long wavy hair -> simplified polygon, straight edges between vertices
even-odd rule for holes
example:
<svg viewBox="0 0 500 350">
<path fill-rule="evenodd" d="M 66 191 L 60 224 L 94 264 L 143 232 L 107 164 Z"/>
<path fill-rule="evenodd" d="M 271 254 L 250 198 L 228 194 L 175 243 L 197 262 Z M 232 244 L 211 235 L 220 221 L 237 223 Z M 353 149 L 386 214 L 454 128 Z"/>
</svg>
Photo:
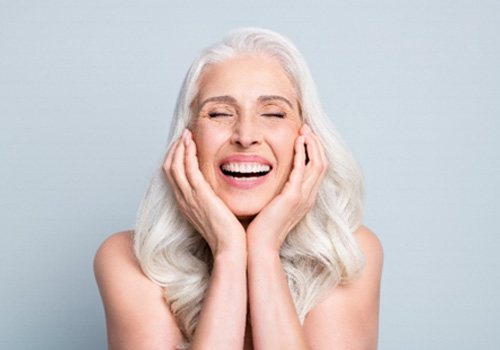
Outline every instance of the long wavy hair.
<svg viewBox="0 0 500 350">
<path fill-rule="evenodd" d="M 362 174 L 356 162 L 322 108 L 309 70 L 301 54 L 291 42 L 281 35 L 268 30 L 255 28 L 244 28 L 232 32 L 220 42 L 204 50 L 192 64 L 183 83 L 172 120 L 169 138 L 169 145 L 181 135 L 183 129 L 189 126 L 193 118 L 192 103 L 198 94 L 198 82 L 201 75 L 209 65 L 243 54 L 264 54 L 276 58 L 295 86 L 298 96 L 303 122 L 307 123 L 322 142 L 330 165 L 319 190 L 313 207 L 288 235 L 281 248 L 280 256 L 299 319 L 303 323 L 305 316 L 332 288 L 357 276 L 363 268 L 364 258 L 352 234 L 362 223 L 364 191 Z M 208 244 L 180 212 L 171 188 L 160 167 L 152 179 L 140 206 L 134 236 L 134 249 L 144 273 L 153 281 L 164 288 L 166 300 L 187 343 L 192 340 L 210 277 L 213 260 Z"/>
</svg>

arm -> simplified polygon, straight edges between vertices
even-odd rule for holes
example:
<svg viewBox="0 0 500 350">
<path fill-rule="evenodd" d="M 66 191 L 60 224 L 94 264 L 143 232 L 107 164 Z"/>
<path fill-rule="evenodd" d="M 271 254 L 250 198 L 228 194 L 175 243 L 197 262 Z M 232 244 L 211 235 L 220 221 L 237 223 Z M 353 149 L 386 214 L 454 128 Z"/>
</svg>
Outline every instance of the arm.
<svg viewBox="0 0 500 350">
<path fill-rule="evenodd" d="M 191 349 L 231 349 L 242 348 L 246 322 L 247 297 L 246 280 L 246 251 L 244 229 L 235 217 L 212 191 L 199 171 L 195 155 L 195 146 L 190 138 L 190 134 L 185 133 L 182 139 L 174 143 L 167 156 L 164 166 L 165 173 L 173 188 L 180 208 L 188 219 L 204 236 L 211 248 L 214 256 L 214 266 L 199 318 Z M 181 334 L 172 314 L 164 301 L 162 288 L 151 281 L 144 275 L 133 253 L 132 244 L 132 236 L 130 232 L 113 235 L 105 241 L 97 252 L 94 263 L 96 278 L 103 301 L 106 315 L 109 350 L 162 350 L 173 349 L 183 341 Z"/>
<path fill-rule="evenodd" d="M 200 172 L 196 154 L 196 146 L 189 131 L 185 130 L 180 140 L 175 143 L 167 156 L 164 166 L 165 173 L 176 195 L 178 205 L 185 216 L 209 244 L 214 258 L 214 264 L 208 288 L 206 293 L 193 340 L 190 349 L 241 349 L 243 345 L 246 321 L 247 301 L 246 266 L 246 251 L 245 232 L 243 227 L 234 215 L 213 191 Z"/>
<path fill-rule="evenodd" d="M 246 282 L 246 258 L 236 255 L 227 254 L 227 255 L 222 254 L 215 258 L 213 271 L 202 309 L 193 341 L 190 349 L 239 349 L 243 348 L 247 299 Z"/>
<path fill-rule="evenodd" d="M 300 325 L 279 256 L 279 248 L 290 230 L 305 214 L 311 207 L 327 166 L 327 162 L 320 141 L 305 126 L 300 133 L 305 136 L 296 140 L 294 165 L 290 177 L 281 194 L 259 213 L 247 230 L 248 254 L 248 275 L 250 311 L 255 349 L 273 349 L 277 348 L 296 349 L 312 349 L 361 350 L 376 349 L 378 325 L 378 313 L 382 251 L 376 236 L 367 229 L 363 227 L 355 233 L 366 259 L 366 268 L 358 279 L 348 284 L 335 288 L 327 299 L 311 310 L 307 316 L 303 328 Z M 304 143 L 306 144 L 310 161 L 305 166 Z"/>
<path fill-rule="evenodd" d="M 327 160 L 319 141 L 307 126 L 303 126 L 294 146 L 295 155 L 290 176 L 281 193 L 270 202 L 257 216 L 251 223 L 247 230 L 248 268 L 248 276 L 250 311 L 254 345 L 256 349 L 309 349 L 304 331 L 299 321 L 288 285 L 285 273 L 282 267 L 279 255 L 280 248 L 288 233 L 311 208 L 316 198 L 316 194 L 327 168 Z M 309 161 L 306 165 L 305 146 L 307 146 Z"/>
<path fill-rule="evenodd" d="M 257 250 L 249 250 L 248 269 L 248 275 L 250 310 L 253 339 L 253 343 L 256 350 L 263 349 L 308 349 L 304 332 L 298 318 L 293 301 L 281 263 L 279 256 L 275 251 L 255 249 Z"/>
</svg>

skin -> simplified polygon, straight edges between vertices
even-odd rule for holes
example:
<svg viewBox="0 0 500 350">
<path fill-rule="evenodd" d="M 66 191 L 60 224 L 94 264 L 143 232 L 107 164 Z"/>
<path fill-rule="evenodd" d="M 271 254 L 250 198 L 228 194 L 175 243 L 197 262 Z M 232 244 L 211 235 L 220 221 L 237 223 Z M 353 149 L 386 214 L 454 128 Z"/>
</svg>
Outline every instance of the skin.
<svg viewBox="0 0 500 350">
<path fill-rule="evenodd" d="M 202 74 L 199 83 L 199 94 L 193 106 L 197 114 L 194 122 L 170 148 L 164 164 L 165 173 L 173 189 L 181 211 L 208 243 L 214 257 L 214 266 L 191 349 L 234 349 L 249 348 L 262 349 L 376 349 L 380 279 L 382 263 L 382 249 L 375 235 L 363 226 L 355 234 L 365 255 L 366 268 L 356 281 L 336 288 L 308 314 L 303 327 L 299 322 L 279 256 L 279 250 L 288 233 L 311 208 L 328 165 L 322 145 L 309 127 L 301 122 L 296 92 L 291 82 L 277 61 L 267 56 L 248 55 L 236 57 L 213 65 Z M 130 233 L 121 233 L 110 238 L 100 247 L 95 260 L 95 272 L 106 310 L 110 349 L 171 349 L 181 338 L 175 320 L 161 298 L 161 290 L 142 274 L 130 251 Z M 273 168 L 263 183 L 244 189 L 227 181 L 220 170 L 221 160 L 236 156 L 260 156 Z M 250 312 L 251 334 L 246 326 L 246 312 Z M 134 285 L 132 292 L 123 285 Z"/>
<path fill-rule="evenodd" d="M 237 217 L 253 217 L 275 197 L 280 193 L 291 171 L 294 154 L 294 143 L 299 134 L 299 130 L 302 124 L 300 116 L 296 93 L 289 79 L 275 60 L 265 56 L 244 56 L 215 65 L 206 70 L 200 80 L 200 89 L 197 100 L 197 116 L 192 127 L 200 168 L 206 180 L 214 191 Z M 255 155 L 263 157 L 270 162 L 273 168 L 270 178 L 260 185 L 249 190 L 245 189 L 241 190 L 224 182 L 221 178 L 218 164 L 221 159 L 232 155 Z"/>
</svg>

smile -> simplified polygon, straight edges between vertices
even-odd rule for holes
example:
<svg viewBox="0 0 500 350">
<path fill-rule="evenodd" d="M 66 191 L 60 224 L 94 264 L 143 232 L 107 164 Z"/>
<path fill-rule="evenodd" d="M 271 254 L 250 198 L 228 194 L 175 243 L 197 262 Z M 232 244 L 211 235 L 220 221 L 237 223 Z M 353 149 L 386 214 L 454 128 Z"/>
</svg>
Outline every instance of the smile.
<svg viewBox="0 0 500 350">
<path fill-rule="evenodd" d="M 221 165 L 221 170 L 224 175 L 239 178 L 251 178 L 264 176 L 271 171 L 271 166 L 266 164 L 254 163 L 227 163 Z"/>
<path fill-rule="evenodd" d="M 259 156 L 241 155 L 235 155 L 226 158 L 221 162 L 220 167 L 221 174 L 226 183 L 233 187 L 241 189 L 251 189 L 265 182 L 274 167 L 265 159 Z"/>
</svg>

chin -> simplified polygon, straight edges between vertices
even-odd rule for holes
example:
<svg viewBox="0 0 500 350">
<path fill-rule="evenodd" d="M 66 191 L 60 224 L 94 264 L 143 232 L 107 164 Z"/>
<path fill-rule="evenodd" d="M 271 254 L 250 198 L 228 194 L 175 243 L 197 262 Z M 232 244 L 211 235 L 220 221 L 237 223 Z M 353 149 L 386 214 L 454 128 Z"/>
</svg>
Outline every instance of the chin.
<svg viewBox="0 0 500 350">
<path fill-rule="evenodd" d="M 255 217 L 260 212 L 261 208 L 252 210 L 247 209 L 249 208 L 242 209 L 230 208 L 230 209 L 233 213 L 238 219 L 250 219 Z"/>
<path fill-rule="evenodd" d="M 261 211 L 265 204 L 260 205 L 255 203 L 249 204 L 242 200 L 237 203 L 233 203 L 229 202 L 227 204 L 232 213 L 240 220 L 251 220 Z M 251 199 L 247 199 L 247 201 L 251 201 Z"/>
</svg>

